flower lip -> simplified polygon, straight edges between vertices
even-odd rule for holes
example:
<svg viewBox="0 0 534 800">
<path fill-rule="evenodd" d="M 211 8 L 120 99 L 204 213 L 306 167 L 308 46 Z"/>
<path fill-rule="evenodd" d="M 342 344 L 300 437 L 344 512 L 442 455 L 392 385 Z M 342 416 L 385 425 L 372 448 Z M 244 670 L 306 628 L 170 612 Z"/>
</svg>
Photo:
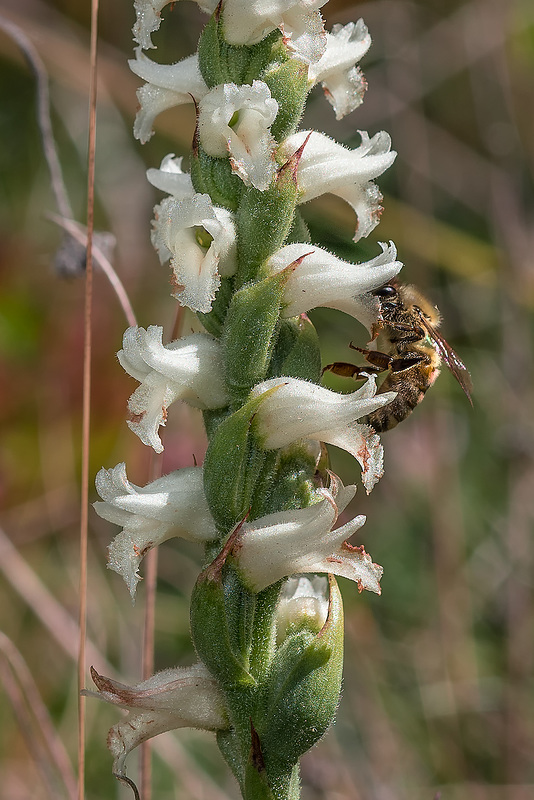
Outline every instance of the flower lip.
<svg viewBox="0 0 534 800">
<path fill-rule="evenodd" d="M 309 72 L 309 78 L 312 85 L 321 82 L 326 96 L 333 107 L 338 121 L 359 106 L 363 100 L 367 85 L 362 73 L 356 64 L 365 54 L 371 45 L 371 38 L 362 19 L 355 23 L 351 22 L 344 26 L 339 24 L 333 26 L 331 33 L 326 33 L 326 51 L 318 62 L 310 65 Z"/>
</svg>

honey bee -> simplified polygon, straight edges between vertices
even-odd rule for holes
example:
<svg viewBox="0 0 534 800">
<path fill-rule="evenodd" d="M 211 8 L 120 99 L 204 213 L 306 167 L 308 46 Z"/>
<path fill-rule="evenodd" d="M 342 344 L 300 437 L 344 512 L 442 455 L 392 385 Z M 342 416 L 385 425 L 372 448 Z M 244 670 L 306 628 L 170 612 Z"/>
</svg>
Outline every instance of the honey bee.
<svg viewBox="0 0 534 800">
<path fill-rule="evenodd" d="M 468 370 L 458 356 L 437 330 L 441 322 L 440 312 L 416 287 L 392 281 L 371 293 L 380 300 L 380 312 L 376 328 L 378 343 L 383 349 L 371 350 L 358 347 L 350 343 L 351 348 L 363 354 L 369 366 L 360 367 L 346 362 L 337 362 L 327 365 L 322 372 L 329 370 L 339 375 L 356 378 L 371 373 L 389 371 L 377 392 L 396 391 L 397 395 L 393 401 L 368 415 L 363 421 L 370 425 L 378 432 L 390 430 L 409 416 L 439 375 L 442 361 L 447 365 L 471 402 L 471 380 Z"/>
</svg>

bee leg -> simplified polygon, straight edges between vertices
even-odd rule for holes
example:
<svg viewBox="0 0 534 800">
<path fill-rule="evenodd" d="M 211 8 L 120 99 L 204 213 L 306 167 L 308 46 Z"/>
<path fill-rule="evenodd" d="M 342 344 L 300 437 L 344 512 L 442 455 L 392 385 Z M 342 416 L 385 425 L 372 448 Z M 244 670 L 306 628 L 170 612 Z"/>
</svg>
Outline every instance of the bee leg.
<svg viewBox="0 0 534 800">
<path fill-rule="evenodd" d="M 391 356 L 380 351 L 369 350 L 355 346 L 351 342 L 349 345 L 350 348 L 356 350 L 364 355 L 369 364 L 373 365 L 376 369 L 373 371 L 380 372 L 389 369 L 393 360 Z"/>
<path fill-rule="evenodd" d="M 362 378 L 370 373 L 378 373 L 383 370 L 379 368 L 370 366 L 366 367 L 361 367 L 345 362 L 336 362 L 327 365 L 322 369 L 321 376 L 327 371 L 330 371 L 342 377 L 350 377 L 356 380 L 363 374 Z"/>
<path fill-rule="evenodd" d="M 425 361 L 429 361 L 427 354 L 416 354 L 412 353 L 412 354 L 397 358 L 391 359 L 390 368 L 392 373 L 399 373 Z"/>
</svg>

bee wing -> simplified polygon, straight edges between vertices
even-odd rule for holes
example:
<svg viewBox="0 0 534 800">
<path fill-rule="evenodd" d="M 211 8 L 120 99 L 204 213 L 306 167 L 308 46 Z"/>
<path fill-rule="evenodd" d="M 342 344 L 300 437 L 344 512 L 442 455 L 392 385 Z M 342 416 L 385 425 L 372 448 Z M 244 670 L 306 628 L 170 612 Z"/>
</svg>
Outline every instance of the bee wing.
<svg viewBox="0 0 534 800">
<path fill-rule="evenodd" d="M 457 354 L 438 331 L 427 321 L 423 315 L 420 315 L 421 324 L 425 328 L 433 342 L 441 358 L 446 364 L 460 385 L 472 405 L 471 390 L 472 392 L 472 381 L 468 369 Z"/>
</svg>

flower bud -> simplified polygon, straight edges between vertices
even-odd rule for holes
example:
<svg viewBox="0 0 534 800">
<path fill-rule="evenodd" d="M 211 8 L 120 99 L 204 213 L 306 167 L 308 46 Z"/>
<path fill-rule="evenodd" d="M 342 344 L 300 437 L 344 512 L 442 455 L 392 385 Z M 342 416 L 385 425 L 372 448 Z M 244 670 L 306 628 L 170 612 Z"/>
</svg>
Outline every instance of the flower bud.
<svg viewBox="0 0 534 800">
<path fill-rule="evenodd" d="M 284 584 L 276 613 L 277 633 L 278 642 L 282 643 L 289 634 L 298 632 L 302 628 L 318 633 L 324 625 L 328 616 L 329 598 L 328 578 L 323 575 L 304 575 L 297 577 L 291 577 Z"/>
<path fill-rule="evenodd" d="M 328 616 L 321 630 L 316 634 L 304 629 L 287 637 L 275 656 L 254 720 L 263 755 L 267 762 L 272 753 L 277 764 L 289 769 L 298 761 L 299 757 L 322 737 L 333 720 L 338 703 L 341 685 L 343 656 L 343 612 L 341 596 L 334 577 L 329 576 L 330 594 Z"/>
</svg>

